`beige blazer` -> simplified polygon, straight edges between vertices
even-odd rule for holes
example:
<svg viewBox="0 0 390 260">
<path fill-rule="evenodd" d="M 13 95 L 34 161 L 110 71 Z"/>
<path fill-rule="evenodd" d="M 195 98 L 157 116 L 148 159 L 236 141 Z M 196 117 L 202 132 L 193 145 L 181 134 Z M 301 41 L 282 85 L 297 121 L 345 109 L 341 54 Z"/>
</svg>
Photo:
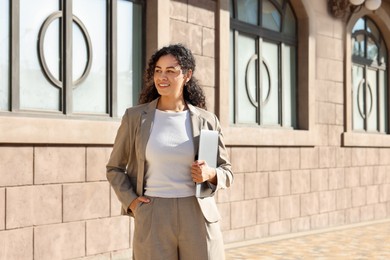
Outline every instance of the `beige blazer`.
<svg viewBox="0 0 390 260">
<path fill-rule="evenodd" d="M 129 214 L 135 216 L 131 213 L 126 212 L 130 203 L 139 196 L 144 195 L 145 177 L 145 166 L 146 162 L 145 153 L 146 147 L 150 134 L 153 122 L 158 99 L 149 103 L 136 106 L 127 109 L 123 117 L 118 131 L 110 158 L 107 165 L 107 178 L 114 190 L 118 198 L 122 205 L 122 214 Z M 217 162 L 217 185 L 213 188 L 205 183 L 205 188 L 210 190 L 210 196 L 203 198 L 198 198 L 199 204 L 205 218 L 210 222 L 215 222 L 219 220 L 220 216 L 213 196 L 217 190 L 229 187 L 233 181 L 233 175 L 226 148 L 224 144 L 219 122 L 216 116 L 212 113 L 194 106 L 187 104 L 189 109 L 192 127 L 194 148 L 196 159 L 198 153 L 200 129 L 216 130 L 219 131 L 219 144 Z"/>
</svg>

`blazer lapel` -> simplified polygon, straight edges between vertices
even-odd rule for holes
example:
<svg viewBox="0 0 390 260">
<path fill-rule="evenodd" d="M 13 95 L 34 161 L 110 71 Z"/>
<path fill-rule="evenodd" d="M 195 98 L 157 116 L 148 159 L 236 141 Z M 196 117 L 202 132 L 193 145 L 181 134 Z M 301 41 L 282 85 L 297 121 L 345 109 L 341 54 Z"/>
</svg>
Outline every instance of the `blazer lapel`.
<svg viewBox="0 0 390 260">
<path fill-rule="evenodd" d="M 150 103 L 148 105 L 142 113 L 141 118 L 140 136 L 140 140 L 139 147 L 140 147 L 139 151 L 139 155 L 141 159 L 145 159 L 145 155 L 146 147 L 151 131 L 153 123 L 157 102 L 158 98 Z"/>
<path fill-rule="evenodd" d="M 142 113 L 140 119 L 141 120 L 140 125 L 140 131 L 139 135 L 138 144 L 139 149 L 137 151 L 139 160 L 138 164 L 137 185 L 137 195 L 143 195 L 144 185 L 144 174 L 146 158 L 145 157 L 146 147 L 151 131 L 157 103 L 158 99 L 157 99 L 148 104 L 148 105 Z"/>
</svg>

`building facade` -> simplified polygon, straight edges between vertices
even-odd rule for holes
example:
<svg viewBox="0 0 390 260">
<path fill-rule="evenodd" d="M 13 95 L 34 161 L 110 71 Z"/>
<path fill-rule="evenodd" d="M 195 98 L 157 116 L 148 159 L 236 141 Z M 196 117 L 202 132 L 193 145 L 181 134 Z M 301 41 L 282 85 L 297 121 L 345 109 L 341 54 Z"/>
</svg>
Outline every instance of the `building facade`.
<svg viewBox="0 0 390 260">
<path fill-rule="evenodd" d="M 183 43 L 193 50 L 197 63 L 195 74 L 206 93 L 208 110 L 215 112 L 220 119 L 235 175 L 233 187 L 218 193 L 216 198 L 222 217 L 221 224 L 226 245 L 262 240 L 269 237 L 337 228 L 356 224 L 390 219 L 390 79 L 389 62 L 390 38 L 390 1 L 384 0 L 376 11 L 345 5 L 348 1 L 308 0 L 121 0 L 56 1 L 0 0 L 0 259 L 130 259 L 133 227 L 132 219 L 120 215 L 120 205 L 105 176 L 105 168 L 121 117 L 126 107 L 136 104 L 144 68 L 148 58 L 156 49 L 171 43 Z"/>
</svg>

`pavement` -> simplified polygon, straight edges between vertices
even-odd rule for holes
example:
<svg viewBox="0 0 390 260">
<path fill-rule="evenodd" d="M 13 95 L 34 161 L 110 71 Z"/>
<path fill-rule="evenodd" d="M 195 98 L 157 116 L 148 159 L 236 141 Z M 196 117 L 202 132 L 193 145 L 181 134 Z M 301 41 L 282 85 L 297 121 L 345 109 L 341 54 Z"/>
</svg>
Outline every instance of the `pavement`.
<svg viewBox="0 0 390 260">
<path fill-rule="evenodd" d="M 261 240 L 255 244 L 240 245 L 237 247 L 227 246 L 226 251 L 226 260 L 264 260 L 304 260 L 308 259 L 321 260 L 382 260 L 390 260 L 390 219 L 382 221 L 365 224 L 360 224 L 350 227 L 343 227 L 326 231 L 308 232 L 302 235 L 286 236 L 286 238 L 280 238 L 277 240 L 270 238 Z"/>
</svg>

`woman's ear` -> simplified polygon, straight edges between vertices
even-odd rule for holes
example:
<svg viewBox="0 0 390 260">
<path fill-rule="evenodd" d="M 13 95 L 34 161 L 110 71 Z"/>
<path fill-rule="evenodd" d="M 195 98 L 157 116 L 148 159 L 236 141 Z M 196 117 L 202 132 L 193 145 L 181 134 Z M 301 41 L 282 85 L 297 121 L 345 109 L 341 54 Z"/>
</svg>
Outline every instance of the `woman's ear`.
<svg viewBox="0 0 390 260">
<path fill-rule="evenodd" d="M 189 69 L 186 74 L 185 76 L 186 80 L 186 83 L 191 79 L 192 75 L 192 71 L 193 70 Z"/>
</svg>

